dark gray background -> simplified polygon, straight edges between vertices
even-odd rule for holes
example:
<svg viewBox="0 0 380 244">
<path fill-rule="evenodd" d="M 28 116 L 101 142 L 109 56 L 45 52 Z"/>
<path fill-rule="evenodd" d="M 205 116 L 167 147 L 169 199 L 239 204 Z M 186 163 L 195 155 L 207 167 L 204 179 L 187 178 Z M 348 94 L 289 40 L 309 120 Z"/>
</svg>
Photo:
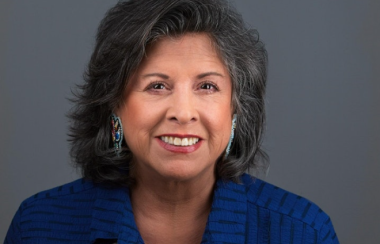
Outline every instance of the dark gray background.
<svg viewBox="0 0 380 244">
<path fill-rule="evenodd" d="M 330 215 L 342 243 L 380 243 L 380 200 L 379 196 L 380 174 L 380 85 L 379 81 L 380 53 L 380 2 L 376 0 L 356 0 L 276 1 L 272 0 L 254 1 L 236 1 L 236 6 L 250 25 L 258 30 L 269 51 L 269 74 L 267 98 L 267 129 L 264 146 L 271 158 L 271 169 L 266 180 L 281 187 L 306 197 L 315 202 Z M 1 0 L 0 5 L 0 185 L 0 241 L 4 237 L 12 217 L 22 200 L 35 193 L 73 180 L 79 177 L 76 171 L 69 166 L 67 134 L 68 121 L 65 115 L 72 105 L 65 99 L 71 96 L 70 89 L 82 81 L 82 74 L 92 50 L 96 28 L 105 11 L 117 1 L 100 0 L 62 1 L 40 0 Z"/>
</svg>

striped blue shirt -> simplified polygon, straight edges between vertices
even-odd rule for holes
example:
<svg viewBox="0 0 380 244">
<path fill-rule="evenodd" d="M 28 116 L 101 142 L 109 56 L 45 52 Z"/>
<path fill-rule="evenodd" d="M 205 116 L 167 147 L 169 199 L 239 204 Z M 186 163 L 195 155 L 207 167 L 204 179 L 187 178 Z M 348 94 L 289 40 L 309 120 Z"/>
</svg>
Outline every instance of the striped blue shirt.
<svg viewBox="0 0 380 244">
<path fill-rule="evenodd" d="M 81 179 L 59 187 L 39 193 L 25 200 L 16 213 L 6 236 L 5 243 L 31 243 L 35 244 L 52 243 L 62 244 L 73 243 L 116 243 L 120 244 L 133 243 L 144 243 L 135 223 L 130 200 L 128 188 L 118 187 L 109 187 Z M 218 181 L 215 188 L 212 206 L 203 236 L 202 243 L 217 243 L 230 244 L 253 243 L 264 244 L 268 243 L 317 244 L 335 244 L 339 243 L 330 219 L 319 207 L 304 198 L 291 193 L 258 179 L 253 179 L 248 175 L 242 175 L 242 185 L 231 182 Z"/>
</svg>

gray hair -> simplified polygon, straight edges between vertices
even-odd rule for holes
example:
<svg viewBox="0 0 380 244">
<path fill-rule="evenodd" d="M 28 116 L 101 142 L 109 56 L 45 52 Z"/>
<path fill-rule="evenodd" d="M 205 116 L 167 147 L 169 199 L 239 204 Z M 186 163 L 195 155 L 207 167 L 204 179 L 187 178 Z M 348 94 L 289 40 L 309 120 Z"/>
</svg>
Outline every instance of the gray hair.
<svg viewBox="0 0 380 244">
<path fill-rule="evenodd" d="M 114 7 L 109 10 L 99 26 L 96 41 L 96 45 L 84 77 L 86 82 L 80 86 L 76 94 L 75 105 L 69 115 L 72 121 L 70 129 L 71 156 L 76 166 L 81 168 L 83 176 L 97 182 L 106 182 L 121 185 L 127 185 L 131 183 L 131 179 L 128 173 L 132 155 L 124 141 L 121 154 L 117 157 L 112 146 L 111 138 L 110 115 L 120 104 L 123 98 L 123 92 L 130 77 L 140 64 L 145 54 L 147 45 L 162 37 L 169 36 L 177 37 L 187 33 L 207 33 L 213 41 L 231 75 L 232 85 L 232 101 L 234 113 L 237 114 L 237 123 L 234 140 L 228 157 L 224 159 L 222 154 L 216 163 L 217 177 L 238 182 L 241 175 L 245 172 L 258 169 L 266 166 L 267 157 L 261 148 L 262 135 L 265 121 L 264 98 L 267 74 L 267 53 L 263 44 L 259 39 L 257 31 L 246 26 L 241 16 L 226 0 L 132 0 L 118 2 Z"/>
</svg>

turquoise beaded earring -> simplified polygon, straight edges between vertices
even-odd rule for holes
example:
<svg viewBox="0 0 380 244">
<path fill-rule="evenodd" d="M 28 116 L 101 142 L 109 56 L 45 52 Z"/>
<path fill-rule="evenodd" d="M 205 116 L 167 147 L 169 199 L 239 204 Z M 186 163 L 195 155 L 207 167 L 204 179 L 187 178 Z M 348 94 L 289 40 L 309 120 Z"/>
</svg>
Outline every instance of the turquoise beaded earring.
<svg viewBox="0 0 380 244">
<path fill-rule="evenodd" d="M 123 138 L 123 131 L 122 126 L 121 119 L 114 114 L 112 114 L 110 118 L 111 120 L 111 124 L 112 130 L 111 128 L 112 134 L 112 139 L 114 146 L 115 153 L 119 156 L 119 154 L 121 150 L 121 146 Z"/>
</svg>

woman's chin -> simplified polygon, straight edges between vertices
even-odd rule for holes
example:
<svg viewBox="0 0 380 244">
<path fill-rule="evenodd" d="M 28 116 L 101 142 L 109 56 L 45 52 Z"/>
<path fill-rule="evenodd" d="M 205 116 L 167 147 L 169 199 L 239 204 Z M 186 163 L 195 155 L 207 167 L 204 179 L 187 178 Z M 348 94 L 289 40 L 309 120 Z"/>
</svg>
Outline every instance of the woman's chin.
<svg viewBox="0 0 380 244">
<path fill-rule="evenodd" d="M 213 168 L 214 168 L 211 164 L 210 167 L 204 168 L 192 167 L 187 164 L 183 162 L 176 162 L 178 163 L 173 163 L 173 165 L 165 165 L 167 166 L 161 168 L 156 171 L 158 178 L 159 178 L 163 181 L 181 181 L 183 182 L 195 180 L 206 179 L 213 177 L 214 177 L 214 172 Z"/>
</svg>

